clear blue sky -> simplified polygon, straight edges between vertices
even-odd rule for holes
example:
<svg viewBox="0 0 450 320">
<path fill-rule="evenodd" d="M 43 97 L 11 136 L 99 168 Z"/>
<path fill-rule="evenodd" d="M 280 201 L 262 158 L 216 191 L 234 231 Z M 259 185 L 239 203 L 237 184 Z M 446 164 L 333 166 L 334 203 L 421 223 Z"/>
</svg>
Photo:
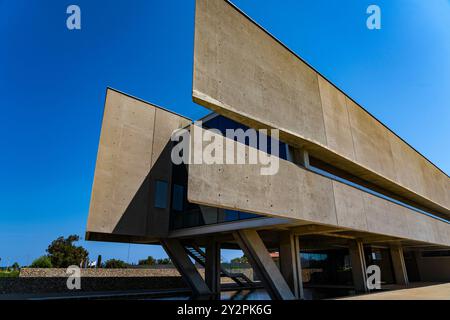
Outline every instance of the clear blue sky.
<svg viewBox="0 0 450 320">
<path fill-rule="evenodd" d="M 14 260 L 25 265 L 44 253 L 49 242 L 61 235 L 78 234 L 83 236 L 89 205 L 106 86 L 111 86 L 195 119 L 208 112 L 191 100 L 194 8 L 194 0 L 165 1 L 147 0 L 112 1 L 102 0 L 55 1 L 51 0 L 0 0 L 0 102 L 1 114 L 0 137 L 0 265 L 11 264 Z M 350 0 L 346 1 L 320 0 L 234 0 L 237 5 L 447 173 L 450 168 L 450 3 L 446 0 Z M 100 253 L 106 258 L 115 257 L 128 260 L 128 245 L 83 242 L 93 258 Z M 80 5 L 82 13 L 82 31 L 69 31 L 66 27 L 66 7 L 71 4 Z M 382 9 L 382 30 L 371 31 L 366 28 L 366 8 L 374 2 Z M 130 245 L 130 263 L 148 255 L 166 256 L 159 247 Z M 228 259 L 233 253 L 225 252 Z"/>
</svg>

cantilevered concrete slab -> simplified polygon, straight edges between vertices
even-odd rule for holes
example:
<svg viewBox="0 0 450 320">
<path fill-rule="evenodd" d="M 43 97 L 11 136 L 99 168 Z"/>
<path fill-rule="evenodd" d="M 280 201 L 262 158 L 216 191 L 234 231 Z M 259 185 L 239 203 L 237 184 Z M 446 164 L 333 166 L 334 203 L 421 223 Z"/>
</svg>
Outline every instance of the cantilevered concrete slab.
<svg viewBox="0 0 450 320">
<path fill-rule="evenodd" d="M 312 156 L 354 175 L 408 200 L 443 215 L 450 216 L 450 178 L 421 155 L 297 56 L 225 0 L 197 0 L 196 12 L 193 97 L 194 101 L 223 115 L 254 128 L 279 128 L 281 139 L 295 146 L 306 148 Z"/>
<path fill-rule="evenodd" d="M 169 219 L 170 180 L 171 182 L 170 138 L 173 130 L 189 125 L 190 120 L 161 108 L 109 88 L 106 93 L 106 99 L 90 206 L 86 239 L 92 240 L 132 242 L 132 241 L 143 242 L 155 237 L 167 236 Z M 157 180 L 167 182 L 167 208 L 158 208 L 154 206 L 155 186 Z"/>
<path fill-rule="evenodd" d="M 353 230 L 446 246 L 450 246 L 450 224 L 369 193 L 302 168 L 291 162 L 279 159 L 279 171 L 275 175 L 265 176 L 260 174 L 263 165 L 259 164 L 252 165 L 248 164 L 237 165 L 217 164 L 189 164 L 188 189 L 188 201 L 202 205 L 242 211 L 277 217 L 294 219 L 299 221 L 338 227 Z M 212 133 L 214 142 L 222 145 L 233 144 L 236 151 L 238 143 L 217 134 Z M 249 147 L 245 147 L 246 157 L 248 162 Z M 195 130 L 204 130 L 197 127 Z"/>
</svg>

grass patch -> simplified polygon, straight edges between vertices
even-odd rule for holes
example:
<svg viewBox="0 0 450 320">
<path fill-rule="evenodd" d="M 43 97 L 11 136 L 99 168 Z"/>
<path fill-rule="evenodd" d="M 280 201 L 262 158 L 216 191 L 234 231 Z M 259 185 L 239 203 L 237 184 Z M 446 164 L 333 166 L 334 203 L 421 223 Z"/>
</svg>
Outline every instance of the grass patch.
<svg viewBox="0 0 450 320">
<path fill-rule="evenodd" d="M 0 272 L 0 278 L 17 277 L 19 276 L 19 271 L 7 271 L 3 270 L 1 271 Z"/>
</svg>

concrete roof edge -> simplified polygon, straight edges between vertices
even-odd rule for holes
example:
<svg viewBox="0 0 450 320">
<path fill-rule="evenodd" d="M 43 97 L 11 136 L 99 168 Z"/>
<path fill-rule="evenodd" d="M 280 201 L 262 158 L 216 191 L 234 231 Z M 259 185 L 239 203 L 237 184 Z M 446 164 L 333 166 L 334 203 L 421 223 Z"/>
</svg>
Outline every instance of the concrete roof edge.
<svg viewBox="0 0 450 320">
<path fill-rule="evenodd" d="M 144 103 L 160 109 L 178 116 L 186 119 L 192 122 L 193 120 L 190 118 L 173 111 L 169 109 L 156 104 L 145 100 L 127 93 L 117 89 L 108 86 L 107 85 L 106 90 L 111 90 L 118 93 L 122 94 L 126 96 Z"/>
</svg>

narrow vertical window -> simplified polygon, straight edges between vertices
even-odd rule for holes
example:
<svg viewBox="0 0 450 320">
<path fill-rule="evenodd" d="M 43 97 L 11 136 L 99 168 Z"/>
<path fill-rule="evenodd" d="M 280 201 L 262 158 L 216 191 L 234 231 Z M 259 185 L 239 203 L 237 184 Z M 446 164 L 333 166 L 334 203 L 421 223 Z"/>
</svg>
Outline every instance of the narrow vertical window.
<svg viewBox="0 0 450 320">
<path fill-rule="evenodd" d="M 183 211 L 184 197 L 184 187 L 180 185 L 174 184 L 173 186 L 172 205 L 172 209 L 176 211 Z"/>
<path fill-rule="evenodd" d="M 156 180 L 155 191 L 155 198 L 154 205 L 156 208 L 160 208 L 163 209 L 167 208 L 167 203 L 168 183 L 165 181 Z"/>
</svg>

